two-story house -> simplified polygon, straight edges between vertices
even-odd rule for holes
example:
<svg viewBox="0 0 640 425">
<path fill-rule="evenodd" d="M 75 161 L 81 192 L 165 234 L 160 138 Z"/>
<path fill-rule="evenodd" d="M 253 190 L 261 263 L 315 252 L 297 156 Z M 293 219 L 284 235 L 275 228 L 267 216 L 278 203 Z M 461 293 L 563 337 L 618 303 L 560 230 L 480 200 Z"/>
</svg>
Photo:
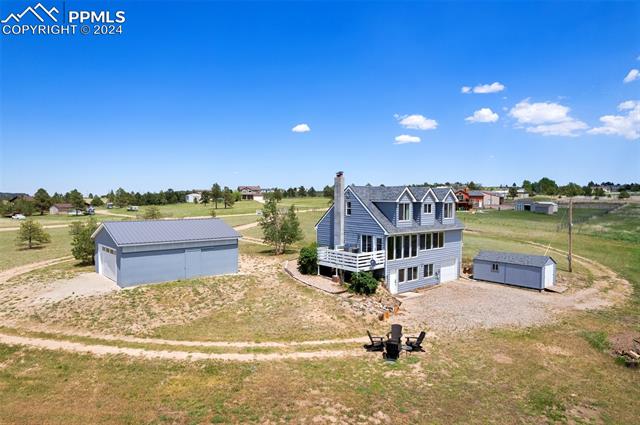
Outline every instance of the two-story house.
<svg viewBox="0 0 640 425">
<path fill-rule="evenodd" d="M 319 269 L 323 274 L 336 273 L 341 270 L 349 272 L 372 271 L 376 277 L 383 278 L 391 293 L 400 293 L 456 279 L 460 276 L 463 225 L 456 217 L 456 196 L 451 188 L 363 186 L 345 185 L 343 172 L 338 172 L 335 178 L 334 191 L 334 203 L 316 224 Z"/>
</svg>

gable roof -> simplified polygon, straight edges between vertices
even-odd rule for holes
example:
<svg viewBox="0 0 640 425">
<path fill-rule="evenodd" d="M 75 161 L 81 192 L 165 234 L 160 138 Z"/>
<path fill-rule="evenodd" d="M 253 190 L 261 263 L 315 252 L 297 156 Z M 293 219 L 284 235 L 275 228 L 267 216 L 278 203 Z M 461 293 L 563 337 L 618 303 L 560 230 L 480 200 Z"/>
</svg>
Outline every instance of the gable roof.
<svg viewBox="0 0 640 425">
<path fill-rule="evenodd" d="M 428 228 L 430 230 L 443 230 L 464 229 L 463 224 L 456 218 L 453 223 L 444 224 L 436 222 L 432 225 L 428 226 L 421 226 L 414 222 L 414 225 L 410 226 L 397 227 L 383 214 L 375 203 L 378 202 L 395 202 L 398 196 L 407 188 L 403 186 L 395 187 L 387 187 L 357 186 L 351 185 L 346 188 L 351 190 L 358 198 L 372 216 L 388 234 L 395 234 L 423 232 Z M 443 200 L 451 190 L 450 188 L 439 188 L 443 190 Z M 417 188 L 409 187 L 410 192 Z M 421 188 L 424 190 L 430 188 Z M 439 200 L 441 199 L 436 195 Z"/>
<path fill-rule="evenodd" d="M 469 194 L 469 196 L 478 197 L 484 197 L 485 192 L 481 191 L 482 190 L 472 190 L 468 192 Z"/>
<path fill-rule="evenodd" d="M 478 255 L 474 259 L 486 261 L 522 265 L 528 266 L 543 267 L 550 260 L 556 263 L 552 257 L 548 256 L 524 254 L 508 252 L 492 251 L 480 251 Z"/>
<path fill-rule="evenodd" d="M 73 205 L 70 203 L 56 203 L 51 206 L 60 209 L 69 209 L 73 208 Z"/>
<path fill-rule="evenodd" d="M 101 230 L 107 231 L 117 246 L 150 245 L 155 244 L 188 242 L 229 239 L 236 239 L 242 236 L 220 219 L 212 218 L 205 219 L 184 219 L 162 220 L 120 221 L 103 222 L 92 235 L 93 240 Z"/>
</svg>

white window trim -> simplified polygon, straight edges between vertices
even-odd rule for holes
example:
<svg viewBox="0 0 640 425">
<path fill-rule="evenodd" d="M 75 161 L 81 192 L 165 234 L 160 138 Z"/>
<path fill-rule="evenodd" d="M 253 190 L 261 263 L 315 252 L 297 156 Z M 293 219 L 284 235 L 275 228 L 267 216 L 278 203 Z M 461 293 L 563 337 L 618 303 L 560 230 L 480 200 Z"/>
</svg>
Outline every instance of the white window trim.
<svg viewBox="0 0 640 425">
<path fill-rule="evenodd" d="M 412 203 L 408 202 L 399 202 L 398 205 L 398 222 L 407 222 L 411 221 L 412 213 L 411 208 L 412 210 Z M 400 210 L 404 204 L 408 206 L 408 212 L 407 214 L 408 218 L 402 219 L 400 219 Z"/>
<path fill-rule="evenodd" d="M 453 219 L 454 217 L 454 212 L 455 208 L 453 207 L 454 203 L 450 202 L 444 202 L 443 205 L 443 219 Z M 447 217 L 446 215 L 445 217 L 445 212 L 448 206 L 451 206 L 451 215 Z"/>
<path fill-rule="evenodd" d="M 345 201 L 345 215 L 347 216 L 351 216 L 352 208 L 351 201 Z"/>
<path fill-rule="evenodd" d="M 492 267 L 491 272 L 495 273 L 499 273 L 499 263 L 492 263 Z M 495 270 L 494 268 L 495 265 Z"/>
<path fill-rule="evenodd" d="M 430 215 L 434 214 L 433 210 L 433 203 L 429 202 L 423 204 L 423 214 L 426 215 Z M 425 207 L 429 207 L 429 212 L 426 212 L 424 211 Z"/>
<path fill-rule="evenodd" d="M 418 273 L 419 275 L 419 269 L 417 266 L 413 266 L 411 267 L 407 267 L 405 270 L 405 278 L 406 278 L 405 282 L 413 282 L 419 280 Z M 409 270 L 411 269 L 416 269 L 416 273 L 411 273 L 415 276 L 411 279 L 409 279 Z"/>
<path fill-rule="evenodd" d="M 434 269 L 434 265 L 433 263 L 423 264 L 423 274 L 424 272 L 424 271 L 427 266 L 431 266 L 431 273 L 430 275 L 426 275 L 425 273 L 424 277 L 425 279 L 434 277 L 435 276 Z"/>
</svg>

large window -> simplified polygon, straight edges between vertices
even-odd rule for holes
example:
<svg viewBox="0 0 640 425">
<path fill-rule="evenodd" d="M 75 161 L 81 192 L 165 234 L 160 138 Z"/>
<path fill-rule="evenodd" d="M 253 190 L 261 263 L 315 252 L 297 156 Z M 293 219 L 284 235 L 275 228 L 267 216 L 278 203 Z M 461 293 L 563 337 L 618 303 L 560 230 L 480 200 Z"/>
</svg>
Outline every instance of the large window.
<svg viewBox="0 0 640 425">
<path fill-rule="evenodd" d="M 395 238 L 390 236 L 387 240 L 387 256 L 388 260 L 393 260 L 395 257 L 395 250 L 394 252 L 395 246 Z"/>
<path fill-rule="evenodd" d="M 427 278 L 433 277 L 433 264 L 428 264 L 424 265 L 424 277 Z"/>
<path fill-rule="evenodd" d="M 445 218 L 452 218 L 453 216 L 453 203 L 446 203 L 445 202 L 443 211 L 444 217 Z"/>
<path fill-rule="evenodd" d="M 411 251 L 410 256 L 412 257 L 416 257 L 418 252 L 417 239 L 418 241 L 418 235 L 411 235 Z"/>
<path fill-rule="evenodd" d="M 399 213 L 398 220 L 401 221 L 407 221 L 411 219 L 410 214 L 410 204 L 408 203 L 400 203 L 399 206 Z"/>
<path fill-rule="evenodd" d="M 370 235 L 361 235 L 361 251 L 364 252 L 372 252 L 373 250 L 373 242 L 372 238 L 374 238 Z"/>
<path fill-rule="evenodd" d="M 423 210 L 424 214 L 431 214 L 432 212 L 432 204 L 430 203 L 425 203 L 423 206 Z"/>
<path fill-rule="evenodd" d="M 412 267 L 407 269 L 407 281 L 413 281 L 418 279 L 418 267 Z"/>
</svg>

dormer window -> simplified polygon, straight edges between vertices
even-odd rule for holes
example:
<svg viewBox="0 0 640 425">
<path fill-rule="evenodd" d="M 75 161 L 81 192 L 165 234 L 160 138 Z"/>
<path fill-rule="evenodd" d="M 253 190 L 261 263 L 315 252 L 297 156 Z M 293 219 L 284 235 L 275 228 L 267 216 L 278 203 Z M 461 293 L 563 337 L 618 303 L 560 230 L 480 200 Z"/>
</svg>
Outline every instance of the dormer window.
<svg viewBox="0 0 640 425">
<path fill-rule="evenodd" d="M 424 214 L 431 214 L 432 212 L 432 204 L 430 203 L 425 203 L 423 206 L 423 210 Z"/>
<path fill-rule="evenodd" d="M 350 216 L 352 212 L 352 206 L 351 201 L 346 201 L 345 210 L 345 212 L 346 216 Z"/>
<path fill-rule="evenodd" d="M 410 203 L 400 203 L 399 206 L 399 211 L 398 220 L 401 221 L 409 221 L 411 217 L 410 214 Z"/>
<path fill-rule="evenodd" d="M 443 214 L 444 218 L 452 218 L 453 216 L 453 203 L 445 203 L 444 206 L 444 212 Z"/>
</svg>

